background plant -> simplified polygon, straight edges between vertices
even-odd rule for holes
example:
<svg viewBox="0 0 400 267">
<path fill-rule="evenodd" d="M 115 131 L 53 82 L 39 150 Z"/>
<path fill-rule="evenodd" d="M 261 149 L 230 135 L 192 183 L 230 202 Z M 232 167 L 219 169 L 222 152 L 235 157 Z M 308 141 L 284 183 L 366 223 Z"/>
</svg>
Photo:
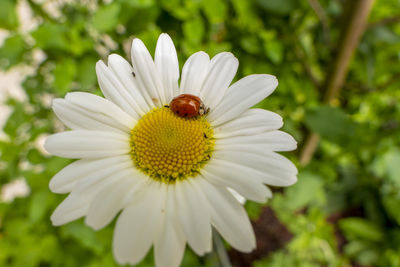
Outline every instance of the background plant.
<svg viewBox="0 0 400 267">
<path fill-rule="evenodd" d="M 116 52 L 128 58 L 131 39 L 139 36 L 152 52 L 159 33 L 168 32 L 176 44 L 181 63 L 192 53 L 202 49 L 212 56 L 221 51 L 232 51 L 240 62 L 237 79 L 252 73 L 271 73 L 278 77 L 280 85 L 273 95 L 257 106 L 275 111 L 285 118 L 284 130 L 292 134 L 299 141 L 299 151 L 286 154 L 299 165 L 299 183 L 284 190 L 276 189 L 275 198 L 264 206 L 247 202 L 246 207 L 254 222 L 258 241 L 258 250 L 248 255 L 228 251 L 233 264 L 247 266 L 400 266 L 400 115 L 400 2 L 396 0 L 377 1 L 370 14 L 365 31 L 350 64 L 348 74 L 339 95 L 327 103 L 323 101 L 329 76 L 345 31 L 355 10 L 354 1 L 336 0 L 247 0 L 154 0 L 74 1 L 0 0 L 0 33 L 5 37 L 0 48 L 0 68 L 7 73 L 18 71 L 22 80 L 22 97 L 16 97 L 5 81 L 0 81 L 4 89 L 2 106 L 11 111 L 4 124 L 0 144 L 0 185 L 5 185 L 23 176 L 32 192 L 26 197 L 0 203 L 0 266 L 116 266 L 111 254 L 112 225 L 96 233 L 79 221 L 57 228 L 51 226 L 49 215 L 64 197 L 49 193 L 48 184 L 51 177 L 67 164 L 68 160 L 46 155 L 41 149 L 40 142 L 49 133 L 59 131 L 62 127 L 50 109 L 51 98 L 64 96 L 68 91 L 85 91 L 99 94 L 94 68 L 96 61 Z M 199 259 L 187 248 L 182 266 L 216 266 L 219 261 L 214 253 Z M 313 133 L 320 135 L 319 145 L 309 164 L 302 159 L 307 136 Z M 152 257 L 148 257 L 140 266 L 153 266 Z M 19 14 L 29 13 L 29 20 Z"/>
</svg>

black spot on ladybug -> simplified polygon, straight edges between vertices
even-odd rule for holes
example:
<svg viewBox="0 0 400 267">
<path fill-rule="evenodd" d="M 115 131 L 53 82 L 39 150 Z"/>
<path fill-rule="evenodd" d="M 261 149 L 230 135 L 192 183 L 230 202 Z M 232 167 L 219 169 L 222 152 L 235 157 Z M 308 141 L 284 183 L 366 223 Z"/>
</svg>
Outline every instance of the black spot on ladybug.
<svg viewBox="0 0 400 267">
<path fill-rule="evenodd" d="M 184 117 L 187 117 L 188 115 L 188 113 L 186 113 L 185 112 Z"/>
<path fill-rule="evenodd" d="M 135 73 L 133 71 L 132 73 L 133 77 L 136 77 Z"/>
<path fill-rule="evenodd" d="M 179 110 L 178 111 L 177 109 L 176 114 L 179 115 Z"/>
</svg>

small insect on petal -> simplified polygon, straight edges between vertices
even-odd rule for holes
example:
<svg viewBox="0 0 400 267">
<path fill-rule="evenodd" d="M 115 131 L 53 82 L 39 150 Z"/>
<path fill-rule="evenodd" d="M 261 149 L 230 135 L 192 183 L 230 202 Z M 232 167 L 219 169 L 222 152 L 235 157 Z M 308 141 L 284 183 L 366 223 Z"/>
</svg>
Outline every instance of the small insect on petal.
<svg viewBox="0 0 400 267">
<path fill-rule="evenodd" d="M 189 94 L 182 94 L 172 99 L 171 103 L 170 101 L 170 107 L 173 112 L 177 115 L 181 117 L 191 118 L 197 116 L 201 116 L 207 114 L 210 108 L 206 108 L 204 104 L 199 97 Z"/>
</svg>

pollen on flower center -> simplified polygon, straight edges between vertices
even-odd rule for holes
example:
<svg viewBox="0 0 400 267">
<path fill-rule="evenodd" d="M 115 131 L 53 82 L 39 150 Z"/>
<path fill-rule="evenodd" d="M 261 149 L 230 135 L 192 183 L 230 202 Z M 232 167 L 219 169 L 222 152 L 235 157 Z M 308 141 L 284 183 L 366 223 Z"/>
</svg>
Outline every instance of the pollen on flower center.
<svg viewBox="0 0 400 267">
<path fill-rule="evenodd" d="M 136 166 L 152 178 L 167 183 L 173 183 L 177 180 L 197 175 L 204 164 L 210 159 L 212 151 L 214 145 L 213 132 L 209 124 L 204 117 L 187 118 L 183 118 L 176 115 L 167 107 L 164 107 L 155 109 L 142 117 L 131 132 L 131 154 Z"/>
</svg>

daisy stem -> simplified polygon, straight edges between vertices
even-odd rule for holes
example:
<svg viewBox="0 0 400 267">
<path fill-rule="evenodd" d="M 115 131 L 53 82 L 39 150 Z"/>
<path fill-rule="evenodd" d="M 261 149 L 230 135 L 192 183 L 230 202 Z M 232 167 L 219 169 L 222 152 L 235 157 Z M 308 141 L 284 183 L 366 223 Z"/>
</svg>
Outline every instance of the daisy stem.
<svg viewBox="0 0 400 267">
<path fill-rule="evenodd" d="M 232 265 L 230 262 L 226 249 L 220 236 L 216 230 L 214 228 L 213 230 L 213 236 L 214 250 L 217 256 L 222 267 L 232 267 Z"/>
</svg>

